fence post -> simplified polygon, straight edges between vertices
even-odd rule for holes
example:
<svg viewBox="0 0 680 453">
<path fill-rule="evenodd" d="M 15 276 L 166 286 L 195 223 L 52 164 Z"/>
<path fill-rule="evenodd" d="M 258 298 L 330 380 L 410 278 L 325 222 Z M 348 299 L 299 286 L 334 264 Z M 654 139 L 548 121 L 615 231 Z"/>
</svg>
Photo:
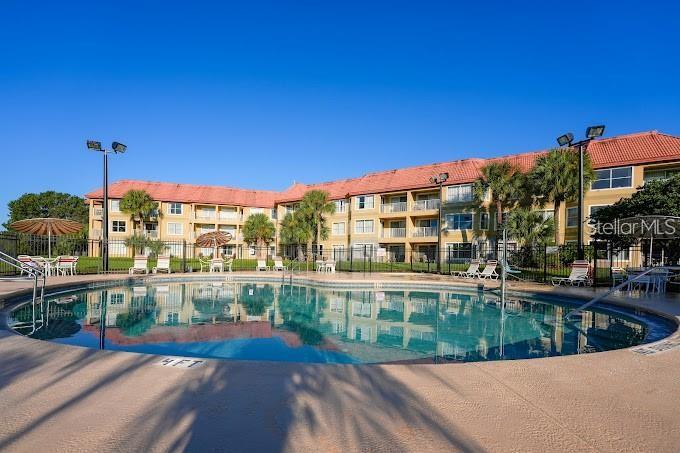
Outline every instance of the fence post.
<svg viewBox="0 0 680 453">
<path fill-rule="evenodd" d="M 543 281 L 544 283 L 547 282 L 547 251 L 548 245 L 546 244 L 548 243 L 544 244 L 544 248 L 543 277 Z"/>
<path fill-rule="evenodd" d="M 187 240 L 183 239 L 182 244 L 182 270 L 183 272 L 187 272 L 186 252 L 186 241 Z"/>
<path fill-rule="evenodd" d="M 609 256 L 610 265 L 609 268 L 609 282 L 607 283 L 612 283 L 612 287 L 613 285 L 613 259 L 614 251 L 613 242 L 607 242 L 607 249 Z"/>
<path fill-rule="evenodd" d="M 598 242 L 596 241 L 592 243 L 592 250 L 594 258 L 593 275 L 593 288 L 597 287 L 598 268 L 597 264 L 598 260 Z"/>
<path fill-rule="evenodd" d="M 349 272 L 352 272 L 353 270 L 353 247 L 350 246 L 349 249 Z"/>
</svg>

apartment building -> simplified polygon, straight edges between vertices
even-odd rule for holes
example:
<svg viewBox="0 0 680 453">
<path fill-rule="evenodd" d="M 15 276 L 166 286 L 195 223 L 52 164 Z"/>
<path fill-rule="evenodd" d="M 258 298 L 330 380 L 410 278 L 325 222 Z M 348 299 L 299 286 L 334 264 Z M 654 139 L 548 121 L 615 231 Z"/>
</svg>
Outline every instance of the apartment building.
<svg viewBox="0 0 680 453">
<path fill-rule="evenodd" d="M 111 208 L 110 235 L 112 239 L 130 234 L 129 218 L 117 209 L 118 200 L 130 189 L 144 189 L 159 203 L 162 215 L 151 220 L 144 228 L 146 233 L 161 239 L 177 239 L 192 242 L 199 234 L 216 229 L 233 232 L 235 245 L 244 244 L 240 230 L 247 216 L 255 212 L 265 212 L 278 226 L 286 213 L 293 212 L 304 194 L 310 190 L 325 190 L 336 205 L 336 213 L 326 218 L 330 236 L 320 244 L 324 253 L 342 258 L 347 249 L 381 251 L 396 261 L 414 254 L 430 258 L 436 251 L 438 231 L 442 231 L 442 249 L 454 254 L 469 249 L 472 244 L 484 247 L 495 235 L 495 217 L 487 202 L 480 210 L 473 199 L 472 184 L 479 177 L 481 168 L 490 162 L 508 159 L 526 172 L 545 151 L 518 154 L 488 159 L 474 158 L 365 174 L 360 177 L 315 184 L 296 183 L 283 192 L 262 191 L 220 187 L 134 181 L 118 181 L 110 187 Z M 655 131 L 650 131 L 593 140 L 587 149 L 597 175 L 585 197 L 585 216 L 632 194 L 648 180 L 668 177 L 680 171 L 680 138 Z M 559 213 L 552 212 L 552 204 L 540 208 L 546 217 L 558 215 L 566 242 L 576 241 L 578 215 L 575 201 L 564 203 Z M 90 232 L 95 239 L 101 230 L 101 190 L 87 194 L 90 204 Z M 430 182 L 430 177 L 445 172 L 449 175 L 440 195 L 439 188 Z M 588 230 L 584 228 L 584 241 L 589 241 Z"/>
</svg>

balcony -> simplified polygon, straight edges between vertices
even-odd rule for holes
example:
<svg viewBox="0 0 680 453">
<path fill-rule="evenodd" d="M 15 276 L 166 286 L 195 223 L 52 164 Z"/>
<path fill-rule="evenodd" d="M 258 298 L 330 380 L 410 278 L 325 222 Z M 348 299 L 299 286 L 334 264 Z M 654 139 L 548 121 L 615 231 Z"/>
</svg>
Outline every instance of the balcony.
<svg viewBox="0 0 680 453">
<path fill-rule="evenodd" d="M 438 233 L 438 228 L 436 227 L 415 227 L 412 231 L 412 237 L 436 237 Z"/>
<path fill-rule="evenodd" d="M 385 238 L 405 238 L 406 236 L 406 228 L 384 228 L 382 233 L 382 237 Z"/>
<path fill-rule="evenodd" d="M 100 207 L 98 208 L 95 207 L 93 210 L 93 217 L 100 218 L 103 216 L 103 208 Z"/>
<path fill-rule="evenodd" d="M 416 200 L 413 205 L 413 210 L 415 211 L 434 210 L 438 210 L 441 204 L 439 199 L 428 199 L 426 200 Z"/>
<path fill-rule="evenodd" d="M 143 233 L 143 234 L 146 238 L 153 239 L 158 239 L 158 231 L 156 230 L 145 230 Z"/>
<path fill-rule="evenodd" d="M 392 203 L 385 203 L 381 205 L 381 213 L 394 213 L 405 212 L 407 209 L 407 202 L 394 202 Z"/>
<path fill-rule="evenodd" d="M 208 220 L 212 220 L 216 219 L 216 215 L 214 211 L 213 212 L 209 211 L 196 211 L 195 216 L 196 219 Z"/>
<path fill-rule="evenodd" d="M 219 219 L 222 220 L 242 220 L 242 217 L 238 212 L 234 211 L 221 211 L 219 214 Z"/>
</svg>

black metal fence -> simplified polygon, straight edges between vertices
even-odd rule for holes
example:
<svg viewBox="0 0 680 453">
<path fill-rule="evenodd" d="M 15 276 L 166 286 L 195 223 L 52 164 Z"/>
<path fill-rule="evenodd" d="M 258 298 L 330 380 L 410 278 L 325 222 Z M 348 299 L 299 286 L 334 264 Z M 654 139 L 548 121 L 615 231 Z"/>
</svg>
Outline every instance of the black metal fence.
<svg viewBox="0 0 680 453">
<path fill-rule="evenodd" d="M 283 257 L 285 266 L 296 260 L 295 267 L 302 270 L 315 270 L 317 260 L 334 260 L 336 271 L 357 272 L 416 272 L 449 274 L 467 269 L 472 260 L 502 259 L 503 245 L 481 246 L 472 243 L 446 247 L 440 252 L 435 245 L 413 250 L 396 247 L 385 248 L 373 245 L 365 245 L 350 247 L 334 247 L 330 250 L 313 247 L 309 254 L 304 246 L 294 246 L 257 248 L 246 245 L 230 245 L 217 249 L 218 256 L 233 258 L 232 270 L 255 270 L 259 260 L 265 259 L 268 266 L 274 265 L 272 258 L 277 255 Z M 50 244 L 47 237 L 8 233 L 0 233 L 0 250 L 11 255 L 48 256 L 71 255 L 78 256 L 77 273 L 102 273 L 102 241 L 78 237 L 53 237 Z M 132 265 L 135 253 L 149 255 L 149 268 L 155 267 L 157 255 L 171 255 L 171 269 L 175 272 L 195 272 L 207 270 L 207 262 L 215 253 L 214 248 L 201 248 L 185 241 L 152 241 L 155 245 L 151 247 L 136 248 L 130 241 L 114 239 L 109 241 L 109 272 L 127 272 Z M 550 282 L 551 278 L 569 276 L 571 264 L 578 256 L 575 244 L 560 246 L 519 247 L 513 243 L 509 243 L 507 260 L 512 268 L 521 271 L 517 275 L 522 279 L 539 282 Z M 608 243 L 593 243 L 584 247 L 584 256 L 592 265 L 595 284 L 605 285 L 610 283 L 613 269 L 659 264 L 664 260 L 663 255 L 650 256 L 644 244 L 633 246 L 624 250 L 617 250 Z M 8 275 L 15 274 L 15 269 L 0 263 L 0 274 Z"/>
</svg>

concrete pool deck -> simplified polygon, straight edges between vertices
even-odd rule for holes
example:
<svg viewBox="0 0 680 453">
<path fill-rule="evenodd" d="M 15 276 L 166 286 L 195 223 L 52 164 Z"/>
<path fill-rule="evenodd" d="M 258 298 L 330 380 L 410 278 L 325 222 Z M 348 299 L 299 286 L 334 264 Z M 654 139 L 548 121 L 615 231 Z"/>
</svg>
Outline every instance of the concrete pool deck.
<svg viewBox="0 0 680 453">
<path fill-rule="evenodd" d="M 680 347 L 645 356 L 627 349 L 594 354 L 526 360 L 439 365 L 319 365 L 267 362 L 207 361 L 201 366 L 186 368 L 162 366 L 163 357 L 122 352 L 98 351 L 29 339 L 0 329 L 0 450 L 23 451 L 49 450 L 54 451 L 384 451 L 677 451 L 680 444 Z M 450 282 L 452 278 L 429 275 L 398 274 L 338 274 L 327 276 L 310 273 L 309 279 L 382 282 L 411 281 Z M 643 307 L 680 319 L 680 299 L 646 296 L 630 300 L 617 295 L 612 302 Z M 594 289 L 558 289 L 540 284 L 512 283 L 512 290 L 552 293 L 586 298 L 595 295 Z M 48 281 L 49 287 L 125 277 L 124 275 L 57 277 Z M 27 282 L 0 282 L 0 300 L 27 288 Z"/>
</svg>

